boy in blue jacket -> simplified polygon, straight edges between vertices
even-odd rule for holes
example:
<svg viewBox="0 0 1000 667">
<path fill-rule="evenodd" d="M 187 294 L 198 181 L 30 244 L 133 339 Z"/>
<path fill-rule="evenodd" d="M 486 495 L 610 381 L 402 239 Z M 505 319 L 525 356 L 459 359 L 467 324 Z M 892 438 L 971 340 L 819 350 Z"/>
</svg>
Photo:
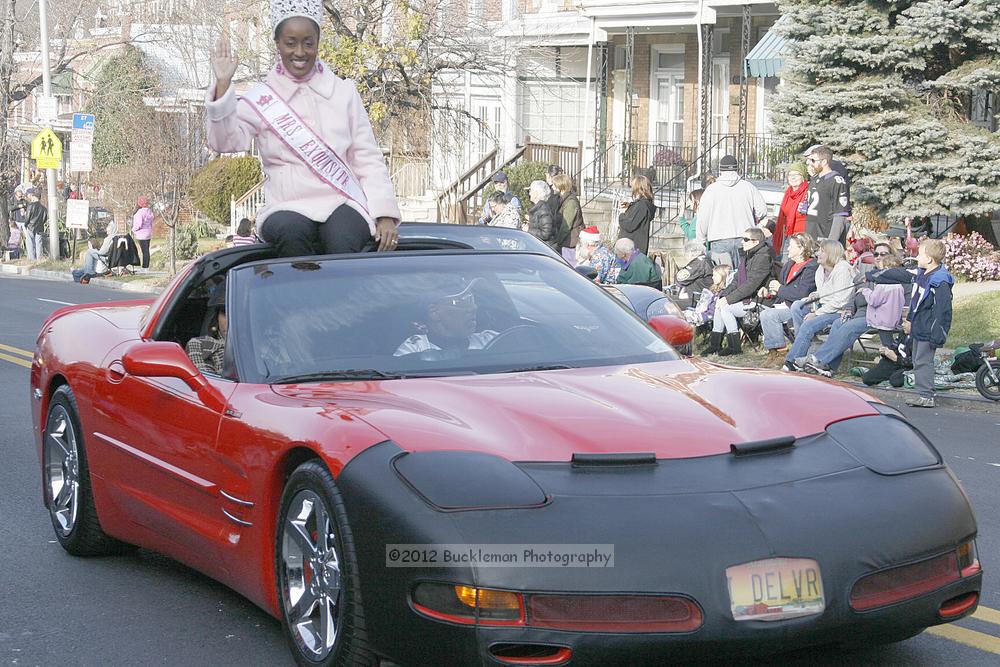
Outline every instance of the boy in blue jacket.
<svg viewBox="0 0 1000 667">
<path fill-rule="evenodd" d="M 901 269 L 891 269 L 873 277 L 874 282 L 889 283 L 913 283 L 914 287 L 908 314 L 902 329 L 911 336 L 915 386 L 918 396 L 907 400 L 907 405 L 914 407 L 935 407 L 934 394 L 934 365 L 935 351 L 945 344 L 952 321 L 952 286 L 955 280 L 942 264 L 946 251 L 944 242 L 937 239 L 924 239 L 920 244 L 917 258 L 918 270 L 915 276 Z"/>
</svg>

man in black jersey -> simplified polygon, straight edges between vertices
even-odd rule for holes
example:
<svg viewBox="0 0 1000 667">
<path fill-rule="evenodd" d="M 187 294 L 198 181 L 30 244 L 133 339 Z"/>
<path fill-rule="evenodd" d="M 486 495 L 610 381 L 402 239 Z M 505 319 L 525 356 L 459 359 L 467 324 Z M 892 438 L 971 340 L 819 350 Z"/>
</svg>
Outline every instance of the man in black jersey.
<svg viewBox="0 0 1000 667">
<path fill-rule="evenodd" d="M 806 154 L 807 166 L 813 175 L 805 202 L 807 219 L 806 232 L 815 239 L 833 239 L 845 245 L 848 228 L 848 219 L 850 212 L 849 187 L 845 178 L 833 169 L 832 151 L 828 147 L 820 145 L 809 148 Z"/>
</svg>

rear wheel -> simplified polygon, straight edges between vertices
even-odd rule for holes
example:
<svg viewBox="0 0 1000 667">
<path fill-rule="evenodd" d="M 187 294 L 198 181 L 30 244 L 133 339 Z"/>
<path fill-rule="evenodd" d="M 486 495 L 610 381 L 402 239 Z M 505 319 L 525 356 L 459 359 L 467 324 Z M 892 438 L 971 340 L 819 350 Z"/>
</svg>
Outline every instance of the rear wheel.
<svg viewBox="0 0 1000 667">
<path fill-rule="evenodd" d="M 77 405 L 72 391 L 66 384 L 57 389 L 52 398 L 43 435 L 43 477 L 46 503 L 57 539 L 66 551 L 77 556 L 95 556 L 119 553 L 130 547 L 106 535 L 101 528 L 92 494 L 89 470 Z"/>
<path fill-rule="evenodd" d="M 996 401 L 1000 401 L 1000 382 L 995 381 L 990 374 L 991 367 L 993 375 L 1000 378 L 1000 362 L 992 360 L 986 360 L 976 373 L 976 386 L 981 395 L 988 399 Z"/>
<path fill-rule="evenodd" d="M 311 666 L 352 666 L 373 664 L 373 658 L 368 650 L 360 592 L 360 580 L 352 535 L 347 523 L 346 509 L 332 476 L 321 462 L 314 460 L 299 466 L 289 478 L 282 496 L 276 542 L 277 592 L 282 611 L 282 623 L 297 664 Z"/>
</svg>

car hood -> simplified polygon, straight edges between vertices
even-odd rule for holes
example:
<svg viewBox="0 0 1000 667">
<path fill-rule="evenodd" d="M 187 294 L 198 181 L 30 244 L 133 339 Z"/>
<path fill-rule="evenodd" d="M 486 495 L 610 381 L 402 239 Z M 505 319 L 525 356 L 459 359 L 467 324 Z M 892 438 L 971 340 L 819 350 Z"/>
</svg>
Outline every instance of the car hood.
<svg viewBox="0 0 1000 667">
<path fill-rule="evenodd" d="M 845 418 L 878 413 L 859 393 L 835 383 L 801 375 L 722 367 L 695 359 L 650 364 L 472 376 L 273 386 L 275 393 L 313 403 L 326 403 L 338 413 L 364 420 L 406 450 L 469 450 L 495 454 L 513 461 L 569 461 L 574 453 L 652 452 L 659 458 L 687 458 L 729 452 L 731 444 L 791 435 L 799 437 L 823 431 L 828 424 Z"/>
</svg>

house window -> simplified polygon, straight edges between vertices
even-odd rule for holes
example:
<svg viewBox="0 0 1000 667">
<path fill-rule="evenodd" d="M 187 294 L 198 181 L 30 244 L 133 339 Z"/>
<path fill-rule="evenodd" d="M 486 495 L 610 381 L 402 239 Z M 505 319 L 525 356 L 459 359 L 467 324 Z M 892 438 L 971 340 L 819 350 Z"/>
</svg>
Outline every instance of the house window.
<svg viewBox="0 0 1000 667">
<path fill-rule="evenodd" d="M 468 0 L 468 18 L 470 24 L 475 24 L 481 22 L 483 18 L 483 0 Z"/>
<path fill-rule="evenodd" d="M 712 122 L 712 135 L 719 136 L 729 133 L 729 77 L 730 69 L 728 56 L 713 61 L 711 110 Z"/>
<path fill-rule="evenodd" d="M 580 138 L 583 130 L 583 101 L 586 92 L 584 83 L 575 81 L 524 81 L 522 103 L 522 121 L 523 131 L 535 141 L 563 145 L 576 145 Z"/>
<path fill-rule="evenodd" d="M 481 102 L 476 106 L 477 112 L 476 116 L 479 121 L 475 126 L 473 136 L 479 137 L 476 143 L 476 161 L 483 159 L 486 155 L 501 144 L 501 109 L 498 101 Z"/>
</svg>

